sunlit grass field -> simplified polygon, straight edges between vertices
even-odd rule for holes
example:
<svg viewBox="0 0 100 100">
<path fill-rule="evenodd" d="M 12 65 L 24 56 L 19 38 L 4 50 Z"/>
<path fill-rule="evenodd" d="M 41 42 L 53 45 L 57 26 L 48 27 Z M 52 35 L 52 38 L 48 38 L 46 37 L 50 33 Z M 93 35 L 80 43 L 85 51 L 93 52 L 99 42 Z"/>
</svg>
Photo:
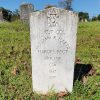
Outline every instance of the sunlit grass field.
<svg viewBox="0 0 100 100">
<path fill-rule="evenodd" d="M 61 98 L 58 97 L 57 94 L 50 94 L 46 96 L 40 95 L 37 94 L 32 92 L 32 88 L 31 63 L 31 59 L 30 42 L 30 38 L 29 29 L 28 25 L 24 24 L 19 21 L 14 21 L 16 22 L 9 23 L 5 22 L 0 24 L 0 100 L 100 100 L 100 54 L 100 22 L 93 22 L 79 23 L 77 37 L 77 47 L 76 58 L 77 58 L 81 59 L 82 63 L 87 64 L 92 64 L 93 68 L 96 70 L 96 74 L 91 76 L 88 76 L 88 80 L 85 86 L 83 83 L 78 81 L 75 82 L 72 94 L 70 94 Z"/>
</svg>

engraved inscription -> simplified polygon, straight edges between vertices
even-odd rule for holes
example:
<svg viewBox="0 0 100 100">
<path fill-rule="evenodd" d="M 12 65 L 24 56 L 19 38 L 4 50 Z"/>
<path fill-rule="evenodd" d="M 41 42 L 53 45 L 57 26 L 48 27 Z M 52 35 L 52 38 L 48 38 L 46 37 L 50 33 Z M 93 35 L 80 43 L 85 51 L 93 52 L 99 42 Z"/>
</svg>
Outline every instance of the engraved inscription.
<svg viewBox="0 0 100 100">
<path fill-rule="evenodd" d="M 43 50 L 45 49 L 39 50 L 41 49 L 37 50 L 38 53 L 47 54 L 60 54 L 58 55 L 62 54 L 66 54 L 68 50 L 68 48 L 65 50 Z"/>
<path fill-rule="evenodd" d="M 62 58 L 64 54 L 65 55 L 66 55 L 70 47 L 68 42 L 66 41 L 64 36 L 65 34 L 65 32 L 63 28 L 62 29 L 60 25 L 60 30 L 58 27 L 59 11 L 57 9 L 51 8 L 47 13 L 47 23 L 48 27 L 44 30 L 44 32 L 40 34 L 38 38 L 40 39 L 40 41 L 37 46 L 36 49 L 37 49 L 37 53 L 41 55 L 42 59 L 44 59 L 49 62 L 49 66 L 48 64 L 49 68 L 48 66 L 49 77 L 52 79 L 56 78 L 57 69 L 57 65 L 56 62 L 60 62 L 64 59 Z M 53 40 L 53 43 L 54 41 L 55 47 L 50 49 L 49 47 L 48 49 L 48 41 L 51 45 Z M 45 47 L 42 46 L 46 45 L 45 46 Z"/>
<path fill-rule="evenodd" d="M 56 64 L 52 62 L 52 63 L 49 64 L 50 68 L 49 69 L 50 76 L 48 77 L 52 78 L 55 78 L 56 76 L 56 70 L 57 72 L 56 68 Z"/>
</svg>

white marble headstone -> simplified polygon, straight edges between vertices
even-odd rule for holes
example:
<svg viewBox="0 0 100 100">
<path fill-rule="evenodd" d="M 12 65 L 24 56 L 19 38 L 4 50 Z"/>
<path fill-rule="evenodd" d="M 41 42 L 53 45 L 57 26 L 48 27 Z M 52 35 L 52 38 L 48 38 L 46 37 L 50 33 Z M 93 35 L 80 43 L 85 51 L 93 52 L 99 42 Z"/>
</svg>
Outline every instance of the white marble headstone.
<svg viewBox="0 0 100 100">
<path fill-rule="evenodd" d="M 53 7 L 51 8 L 49 8 L 42 11 L 34 12 L 30 14 L 30 27 L 31 43 L 31 47 L 32 65 L 32 75 L 33 87 L 33 91 L 35 91 L 38 93 L 46 94 L 46 93 L 54 91 L 58 93 L 61 92 L 65 92 L 67 91 L 72 92 L 73 84 L 74 66 L 75 58 L 76 40 L 77 26 L 78 18 L 78 14 L 72 11 L 68 11 L 66 10 Z"/>
</svg>

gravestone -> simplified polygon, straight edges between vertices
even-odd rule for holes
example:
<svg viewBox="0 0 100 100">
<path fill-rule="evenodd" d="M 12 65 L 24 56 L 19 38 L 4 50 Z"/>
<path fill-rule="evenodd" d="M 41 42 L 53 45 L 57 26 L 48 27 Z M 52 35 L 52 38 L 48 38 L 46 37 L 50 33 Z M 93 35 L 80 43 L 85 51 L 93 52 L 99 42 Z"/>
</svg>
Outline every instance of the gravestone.
<svg viewBox="0 0 100 100">
<path fill-rule="evenodd" d="M 30 23 L 29 22 L 29 14 L 34 11 L 34 8 L 32 4 L 27 4 L 25 3 L 21 5 L 20 8 L 20 19 L 24 22 Z"/>
<path fill-rule="evenodd" d="M 1 9 L 0 10 L 0 22 L 3 22 L 4 21 L 3 17 L 3 13 Z"/>
<path fill-rule="evenodd" d="M 78 14 L 72 11 L 61 9 L 55 7 L 51 7 L 42 11 L 34 12 L 30 14 L 30 27 L 31 47 L 32 65 L 32 73 L 33 87 L 33 91 L 35 91 L 38 93 L 46 94 L 46 93 L 54 91 L 58 93 L 63 92 L 72 92 L 73 85 L 74 67 L 75 58 L 76 40 L 77 25 L 78 19 Z"/>
</svg>

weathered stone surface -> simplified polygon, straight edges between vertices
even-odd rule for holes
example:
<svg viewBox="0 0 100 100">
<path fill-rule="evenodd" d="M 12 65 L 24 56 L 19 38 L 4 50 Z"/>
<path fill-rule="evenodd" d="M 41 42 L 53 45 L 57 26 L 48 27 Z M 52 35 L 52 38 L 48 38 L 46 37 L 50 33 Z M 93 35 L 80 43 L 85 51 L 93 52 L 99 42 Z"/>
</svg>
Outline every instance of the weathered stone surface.
<svg viewBox="0 0 100 100">
<path fill-rule="evenodd" d="M 2 10 L 0 10 L 0 22 L 3 22 L 4 21 L 3 16 Z"/>
<path fill-rule="evenodd" d="M 42 11 L 40 11 L 31 13 L 30 18 L 30 28 L 31 42 L 31 46 L 32 64 L 32 73 L 33 87 L 33 91 L 35 91 L 39 93 L 45 94 L 49 92 L 54 91 L 58 93 L 60 92 L 64 92 L 69 91 L 67 92 L 72 92 L 73 85 L 74 67 L 75 58 L 76 40 L 77 25 L 78 19 L 78 15 L 74 12 L 53 7 Z"/>
<path fill-rule="evenodd" d="M 34 8 L 32 4 L 25 4 L 27 3 L 23 4 L 20 6 L 20 18 L 23 22 L 27 22 L 28 24 L 29 20 L 29 14 L 33 12 L 34 10 Z"/>
</svg>

